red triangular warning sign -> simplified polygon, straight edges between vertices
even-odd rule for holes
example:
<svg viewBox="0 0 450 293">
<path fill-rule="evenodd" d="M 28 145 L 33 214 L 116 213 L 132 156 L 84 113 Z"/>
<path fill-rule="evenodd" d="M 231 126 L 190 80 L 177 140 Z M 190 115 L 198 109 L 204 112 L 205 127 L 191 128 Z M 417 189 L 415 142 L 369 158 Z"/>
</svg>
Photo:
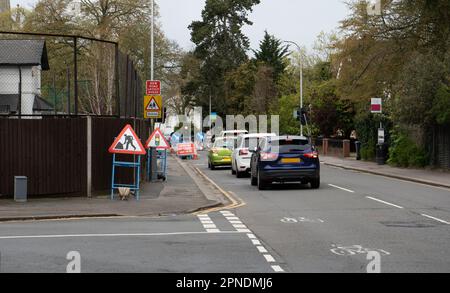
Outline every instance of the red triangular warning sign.
<svg viewBox="0 0 450 293">
<path fill-rule="evenodd" d="M 160 129 L 155 129 L 155 130 L 149 138 L 146 143 L 146 148 L 169 149 L 170 147 L 170 145 L 162 133 Z"/>
<path fill-rule="evenodd" d="M 146 153 L 145 149 L 140 140 L 131 126 L 132 125 L 126 125 L 125 127 L 118 136 L 113 143 L 109 149 L 109 153 L 120 154 L 141 155 L 145 155 Z"/>
<path fill-rule="evenodd" d="M 152 97 L 146 107 L 146 110 L 149 111 L 160 111 L 160 108 L 154 97 Z"/>
</svg>

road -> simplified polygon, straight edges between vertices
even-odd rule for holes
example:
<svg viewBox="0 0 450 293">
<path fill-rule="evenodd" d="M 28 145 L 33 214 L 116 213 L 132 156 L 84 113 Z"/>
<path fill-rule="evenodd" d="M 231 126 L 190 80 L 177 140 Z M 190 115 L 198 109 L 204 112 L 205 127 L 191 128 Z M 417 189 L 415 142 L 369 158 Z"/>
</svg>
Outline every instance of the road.
<svg viewBox="0 0 450 293">
<path fill-rule="evenodd" d="M 376 251 L 380 257 L 379 267 L 382 273 L 419 272 L 450 272 L 450 190 L 323 166 L 322 171 L 322 187 L 318 190 L 311 190 L 307 186 L 289 185 L 278 185 L 267 191 L 259 191 L 250 185 L 249 178 L 236 179 L 228 169 L 208 171 L 204 152 L 199 160 L 190 162 L 225 191 L 241 199 L 246 205 L 235 209 L 207 212 L 203 214 L 155 218 L 94 219 L 13 223 L 0 223 L 0 272 L 65 272 L 68 261 L 65 257 L 70 250 L 81 253 L 81 272 L 164 272 L 269 273 L 274 272 L 365 273 L 371 260 L 366 258 Z"/>
</svg>

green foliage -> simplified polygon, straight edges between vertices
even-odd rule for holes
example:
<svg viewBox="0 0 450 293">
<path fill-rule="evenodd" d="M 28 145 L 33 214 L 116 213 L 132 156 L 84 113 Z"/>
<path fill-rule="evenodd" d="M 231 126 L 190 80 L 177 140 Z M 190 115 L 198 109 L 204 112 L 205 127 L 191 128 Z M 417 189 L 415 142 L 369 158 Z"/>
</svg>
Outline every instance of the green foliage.
<svg viewBox="0 0 450 293">
<path fill-rule="evenodd" d="M 389 132 L 392 127 L 392 123 L 387 116 L 383 115 L 375 115 L 371 114 L 368 110 L 368 105 L 365 103 L 362 107 L 367 110 L 362 110 L 355 116 L 355 127 L 357 134 L 357 138 L 362 144 L 361 149 L 361 153 L 363 160 L 371 160 L 375 158 L 378 133 L 379 126 L 381 122 L 385 130 L 385 142 L 389 144 L 390 140 Z"/>
<path fill-rule="evenodd" d="M 227 113 L 227 103 L 224 77 L 230 72 L 237 68 L 248 59 L 246 53 L 249 47 L 249 40 L 242 32 L 243 26 L 252 24 L 248 17 L 248 12 L 252 10 L 253 6 L 259 4 L 261 0 L 231 0 L 227 1 L 217 0 L 206 0 L 205 6 L 202 12 L 202 21 L 193 21 L 189 28 L 191 31 L 191 40 L 196 46 L 193 54 L 201 61 L 200 75 L 198 80 L 191 83 L 197 87 L 190 87 L 191 92 L 185 92 L 185 94 L 196 96 L 198 105 L 203 106 L 209 104 L 209 98 L 212 97 L 212 103 L 216 112 L 221 116 Z"/>
<path fill-rule="evenodd" d="M 436 122 L 441 125 L 446 125 L 450 124 L 450 87 L 447 86 L 442 84 L 440 88 L 439 88 L 437 92 L 434 100 L 432 112 L 436 118 Z"/>
<path fill-rule="evenodd" d="M 427 165 L 428 159 L 425 150 L 419 147 L 413 140 L 409 138 L 407 134 L 401 131 L 397 130 L 392 133 L 392 142 L 391 146 L 389 150 L 389 158 L 388 163 L 394 166 L 405 167 L 423 167 Z"/>
<path fill-rule="evenodd" d="M 287 65 L 285 59 L 286 55 L 287 57 L 289 46 L 282 46 L 282 41 L 278 39 L 273 35 L 269 35 L 266 30 L 264 37 L 260 44 L 259 50 L 254 51 L 256 62 L 265 64 L 273 68 L 273 77 L 275 81 L 279 80 L 280 75 L 283 73 Z"/>
</svg>

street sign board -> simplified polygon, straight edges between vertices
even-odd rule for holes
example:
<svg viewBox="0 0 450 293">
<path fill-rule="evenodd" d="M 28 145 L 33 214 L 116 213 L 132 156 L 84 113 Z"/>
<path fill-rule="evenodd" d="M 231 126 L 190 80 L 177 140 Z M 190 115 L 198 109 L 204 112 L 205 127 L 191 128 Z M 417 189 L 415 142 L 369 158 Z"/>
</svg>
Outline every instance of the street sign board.
<svg viewBox="0 0 450 293">
<path fill-rule="evenodd" d="M 147 81 L 146 82 L 146 95 L 161 95 L 161 82 L 156 80 L 155 81 L 149 80 Z"/>
<path fill-rule="evenodd" d="M 133 129 L 131 125 L 127 124 L 117 137 L 109 149 L 109 152 L 115 154 L 143 155 L 147 154 L 146 153 L 145 149 L 141 142 L 139 138 Z"/>
<path fill-rule="evenodd" d="M 384 144 L 385 142 L 385 130 L 382 128 L 381 127 L 378 131 L 378 144 Z"/>
<path fill-rule="evenodd" d="M 177 145 L 177 155 L 181 157 L 186 156 L 192 156 L 196 155 L 195 146 L 193 143 L 181 143 Z"/>
<path fill-rule="evenodd" d="M 158 119 L 162 118 L 163 106 L 163 101 L 161 96 L 155 95 L 151 95 L 149 96 L 145 96 L 144 99 L 144 118 L 147 119 Z"/>
<path fill-rule="evenodd" d="M 159 128 L 157 128 L 152 134 L 149 138 L 146 143 L 146 148 L 169 149 L 170 149 L 170 145 L 164 136 Z"/>
<path fill-rule="evenodd" d="M 382 99 L 380 98 L 372 98 L 371 101 L 371 113 L 382 113 Z"/>
</svg>

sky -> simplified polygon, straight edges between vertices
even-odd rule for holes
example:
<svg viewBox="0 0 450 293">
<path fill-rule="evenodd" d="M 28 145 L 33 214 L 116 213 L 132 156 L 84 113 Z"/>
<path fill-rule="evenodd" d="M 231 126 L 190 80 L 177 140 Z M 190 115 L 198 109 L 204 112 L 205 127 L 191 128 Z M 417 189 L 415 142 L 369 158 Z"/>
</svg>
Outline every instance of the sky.
<svg viewBox="0 0 450 293">
<path fill-rule="evenodd" d="M 254 22 L 253 26 L 246 26 L 243 31 L 250 39 L 252 49 L 258 48 L 260 40 L 263 38 L 265 30 L 282 40 L 295 41 L 300 45 L 311 49 L 316 39 L 320 32 L 329 32 L 337 29 L 339 25 L 339 21 L 344 19 L 349 12 L 343 0 L 261 0 L 261 3 L 255 7 L 253 13 L 250 14 L 250 20 Z M 190 41 L 190 33 L 187 27 L 193 20 L 201 20 L 201 12 L 204 6 L 205 0 L 155 0 L 160 7 L 161 23 L 164 30 L 168 38 L 175 41 L 183 48 L 187 50 L 192 49 L 194 45 Z M 38 0 L 11 0 L 11 6 L 19 5 L 26 6 L 34 5 Z"/>
</svg>

